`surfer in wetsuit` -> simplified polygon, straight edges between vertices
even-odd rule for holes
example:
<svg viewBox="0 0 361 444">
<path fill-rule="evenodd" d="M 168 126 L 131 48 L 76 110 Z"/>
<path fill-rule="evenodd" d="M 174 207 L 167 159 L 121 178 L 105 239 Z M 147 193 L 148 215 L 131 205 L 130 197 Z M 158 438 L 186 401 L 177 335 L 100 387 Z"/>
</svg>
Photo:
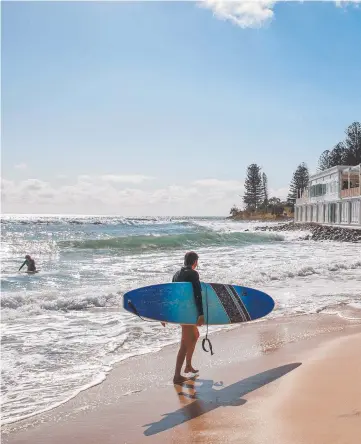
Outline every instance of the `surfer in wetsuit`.
<svg viewBox="0 0 361 444">
<path fill-rule="evenodd" d="M 197 326 L 200 326 L 204 324 L 204 319 L 202 303 L 202 294 L 200 281 L 198 272 L 194 269 L 198 266 L 198 255 L 192 251 L 186 254 L 184 260 L 184 266 L 173 277 L 172 282 L 188 282 L 192 283 L 196 306 L 198 311 L 198 316 L 197 325 L 181 325 L 182 329 L 182 334 L 180 348 L 177 356 L 175 372 L 173 382 L 177 384 L 185 382 L 188 378 L 181 376 L 181 370 L 184 362 L 186 359 L 185 373 L 197 373 L 198 371 L 192 367 L 192 358 L 197 341 L 199 337 L 199 332 Z"/>
<path fill-rule="evenodd" d="M 30 255 L 26 255 L 25 257 L 25 261 L 24 262 L 19 269 L 19 272 L 26 264 L 27 266 L 27 272 L 36 272 L 36 268 L 34 259 L 32 259 Z"/>
</svg>

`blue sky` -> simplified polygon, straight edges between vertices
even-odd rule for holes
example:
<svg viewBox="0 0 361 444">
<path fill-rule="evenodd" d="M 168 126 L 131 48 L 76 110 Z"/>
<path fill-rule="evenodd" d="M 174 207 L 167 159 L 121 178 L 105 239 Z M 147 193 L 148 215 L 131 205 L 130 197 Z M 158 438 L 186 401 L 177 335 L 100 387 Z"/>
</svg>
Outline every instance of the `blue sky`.
<svg viewBox="0 0 361 444">
<path fill-rule="evenodd" d="M 361 60 L 357 53 L 361 45 L 361 9 L 355 4 L 339 7 L 333 2 L 264 2 L 262 8 L 236 1 L 232 4 L 211 0 L 201 5 L 191 2 L 74 3 L 70 2 L 2 3 L 2 147 L 3 211 L 29 213 L 114 213 L 126 215 L 227 215 L 231 205 L 239 201 L 247 165 L 256 161 L 267 174 L 272 194 L 285 196 L 293 171 L 299 162 L 305 161 L 313 171 L 320 153 L 342 140 L 345 128 L 354 121 L 361 119 Z"/>
</svg>

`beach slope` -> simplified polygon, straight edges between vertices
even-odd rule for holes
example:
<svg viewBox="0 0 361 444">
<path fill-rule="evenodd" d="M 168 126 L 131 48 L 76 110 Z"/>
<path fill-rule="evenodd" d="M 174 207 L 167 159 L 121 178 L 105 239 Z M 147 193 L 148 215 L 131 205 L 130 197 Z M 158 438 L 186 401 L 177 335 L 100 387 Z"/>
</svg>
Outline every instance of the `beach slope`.
<svg viewBox="0 0 361 444">
<path fill-rule="evenodd" d="M 82 393 L 69 402 L 52 411 L 3 427 L 3 444 L 62 444 L 181 443 L 270 443 L 359 444 L 361 433 L 361 325 L 359 320 L 348 321 L 337 316 L 319 314 L 254 323 L 211 335 L 216 354 L 212 357 L 198 349 L 195 358 L 202 371 L 200 376 L 181 387 L 171 384 L 176 348 L 170 345 L 158 353 L 141 356 L 123 361 L 110 374 L 104 383 Z"/>
</svg>

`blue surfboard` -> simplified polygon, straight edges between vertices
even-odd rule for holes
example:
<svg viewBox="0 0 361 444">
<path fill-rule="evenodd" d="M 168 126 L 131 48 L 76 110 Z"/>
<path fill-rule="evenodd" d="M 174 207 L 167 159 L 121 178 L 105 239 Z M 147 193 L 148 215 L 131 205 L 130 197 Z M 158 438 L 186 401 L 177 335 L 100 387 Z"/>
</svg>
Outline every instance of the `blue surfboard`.
<svg viewBox="0 0 361 444">
<path fill-rule="evenodd" d="M 145 318 L 171 323 L 196 325 L 198 315 L 191 283 L 166 283 L 139 288 L 125 293 L 123 299 L 123 306 L 125 310 Z M 265 316 L 273 310 L 275 304 L 273 299 L 268 295 L 260 291 L 251 288 L 234 285 L 227 285 L 215 283 L 201 283 L 203 308 L 206 323 L 210 325 L 219 325 L 239 323 L 251 321 Z"/>
</svg>

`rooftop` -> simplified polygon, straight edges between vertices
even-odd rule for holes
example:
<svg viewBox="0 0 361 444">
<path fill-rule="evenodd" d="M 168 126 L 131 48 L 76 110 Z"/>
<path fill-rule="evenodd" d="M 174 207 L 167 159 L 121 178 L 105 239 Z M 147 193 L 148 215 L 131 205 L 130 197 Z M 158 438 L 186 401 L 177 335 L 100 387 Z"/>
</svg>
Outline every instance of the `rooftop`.
<svg viewBox="0 0 361 444">
<path fill-rule="evenodd" d="M 341 165 L 335 166 L 326 170 L 320 171 L 311 175 L 310 176 L 310 180 L 311 180 L 323 177 L 332 174 L 336 172 L 348 170 L 346 171 L 360 171 L 361 169 L 361 164 L 355 166 L 345 165 Z"/>
</svg>

